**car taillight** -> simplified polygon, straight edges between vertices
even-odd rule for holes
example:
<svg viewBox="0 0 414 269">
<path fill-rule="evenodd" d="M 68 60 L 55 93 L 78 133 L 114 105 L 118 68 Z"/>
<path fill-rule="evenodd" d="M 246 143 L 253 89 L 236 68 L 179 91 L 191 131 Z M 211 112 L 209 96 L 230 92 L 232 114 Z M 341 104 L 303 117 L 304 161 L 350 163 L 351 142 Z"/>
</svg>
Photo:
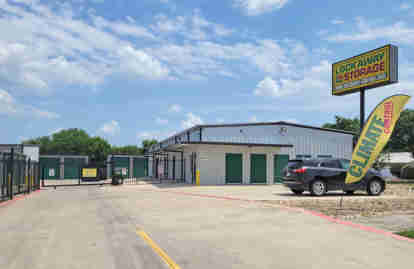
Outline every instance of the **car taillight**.
<svg viewBox="0 0 414 269">
<path fill-rule="evenodd" d="M 294 173 L 298 173 L 301 174 L 306 172 L 306 168 L 299 168 L 301 169 L 297 169 L 293 170 Z"/>
</svg>

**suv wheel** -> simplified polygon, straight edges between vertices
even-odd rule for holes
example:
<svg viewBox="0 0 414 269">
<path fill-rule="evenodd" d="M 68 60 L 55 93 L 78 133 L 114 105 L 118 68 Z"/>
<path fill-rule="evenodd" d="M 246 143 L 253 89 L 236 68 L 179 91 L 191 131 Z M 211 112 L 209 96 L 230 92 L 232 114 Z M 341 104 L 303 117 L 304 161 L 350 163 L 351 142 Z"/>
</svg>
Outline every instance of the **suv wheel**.
<svg viewBox="0 0 414 269">
<path fill-rule="evenodd" d="M 327 187 L 325 182 L 321 180 L 316 180 L 312 182 L 310 186 L 310 191 L 312 195 L 317 196 L 321 196 L 325 195 L 327 191 Z"/>
<path fill-rule="evenodd" d="M 297 195 L 301 195 L 304 191 L 305 190 L 301 190 L 291 189 L 292 192 Z"/>
<path fill-rule="evenodd" d="M 376 196 L 380 195 L 384 190 L 384 185 L 380 180 L 376 179 L 371 179 L 373 180 L 369 181 L 367 188 L 367 192 L 369 195 Z"/>
</svg>

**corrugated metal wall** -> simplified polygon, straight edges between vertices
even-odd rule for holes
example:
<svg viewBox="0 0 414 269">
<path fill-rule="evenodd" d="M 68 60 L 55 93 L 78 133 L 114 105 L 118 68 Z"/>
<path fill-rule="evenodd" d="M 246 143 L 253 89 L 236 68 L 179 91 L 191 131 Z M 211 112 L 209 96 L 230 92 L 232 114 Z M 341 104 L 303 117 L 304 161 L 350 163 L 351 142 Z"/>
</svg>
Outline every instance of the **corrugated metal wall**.
<svg viewBox="0 0 414 269">
<path fill-rule="evenodd" d="M 333 157 L 350 159 L 352 155 L 353 145 L 353 136 L 349 134 L 339 133 L 285 125 L 261 125 L 257 126 L 227 127 L 212 127 L 204 128 L 202 134 L 203 142 L 255 143 L 272 144 L 292 144 L 293 148 L 284 149 L 285 153 L 289 154 L 291 159 L 296 158 L 297 155 L 310 155 L 315 158 L 319 155 L 330 155 Z"/>
</svg>

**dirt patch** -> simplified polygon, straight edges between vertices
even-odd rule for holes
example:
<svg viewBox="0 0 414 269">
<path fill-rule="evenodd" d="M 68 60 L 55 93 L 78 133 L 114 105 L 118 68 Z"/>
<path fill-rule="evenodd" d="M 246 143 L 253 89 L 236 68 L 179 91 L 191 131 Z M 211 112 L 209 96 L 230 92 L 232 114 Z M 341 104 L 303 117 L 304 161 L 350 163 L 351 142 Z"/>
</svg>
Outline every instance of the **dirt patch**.
<svg viewBox="0 0 414 269">
<path fill-rule="evenodd" d="M 414 215 L 414 184 L 388 184 L 385 192 L 382 196 L 376 197 L 365 196 L 360 193 L 363 196 L 352 196 L 344 195 L 343 197 L 339 196 L 335 199 L 329 199 L 322 197 L 314 197 L 311 199 L 299 196 L 288 200 L 266 201 L 264 202 L 268 203 L 292 207 L 298 207 L 316 211 L 332 216 L 340 217 L 344 219 L 350 219 L 362 216 L 364 217 L 379 216 L 402 214 Z"/>
</svg>

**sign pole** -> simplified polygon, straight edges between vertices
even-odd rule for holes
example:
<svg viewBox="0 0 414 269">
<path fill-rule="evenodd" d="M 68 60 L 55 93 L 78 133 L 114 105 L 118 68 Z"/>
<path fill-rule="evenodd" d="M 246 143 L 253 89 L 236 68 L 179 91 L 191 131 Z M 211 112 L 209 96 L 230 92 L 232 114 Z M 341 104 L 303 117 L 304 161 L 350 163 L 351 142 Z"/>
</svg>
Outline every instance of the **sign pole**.
<svg viewBox="0 0 414 269">
<path fill-rule="evenodd" d="M 364 126 L 365 118 L 365 90 L 363 87 L 360 91 L 360 134 L 361 136 L 362 132 Z"/>
</svg>

